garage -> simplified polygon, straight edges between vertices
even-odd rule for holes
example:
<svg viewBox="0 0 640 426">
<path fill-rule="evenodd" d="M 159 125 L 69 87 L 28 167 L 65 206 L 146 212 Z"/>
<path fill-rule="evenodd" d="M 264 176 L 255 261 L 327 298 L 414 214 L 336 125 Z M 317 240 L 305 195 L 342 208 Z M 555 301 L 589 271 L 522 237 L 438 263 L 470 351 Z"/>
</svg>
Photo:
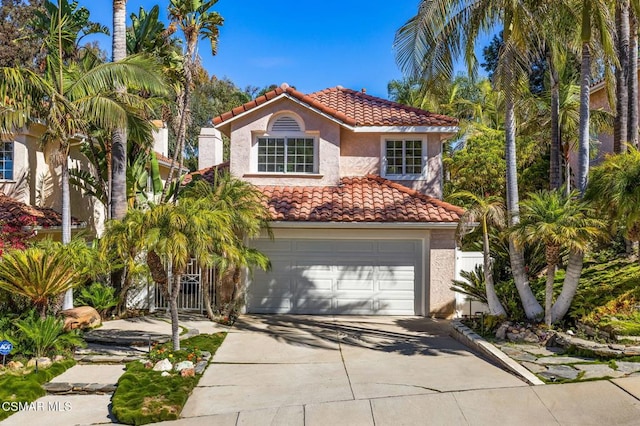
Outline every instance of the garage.
<svg viewBox="0 0 640 426">
<path fill-rule="evenodd" d="M 371 238 L 371 233 L 368 238 L 312 238 L 282 238 L 256 240 L 254 246 L 269 256 L 272 263 L 271 272 L 255 271 L 248 283 L 247 294 L 247 311 L 251 313 L 335 314 L 380 315 L 411 315 L 420 314 L 422 309 L 423 255 L 423 239 L 378 238 Z"/>
</svg>

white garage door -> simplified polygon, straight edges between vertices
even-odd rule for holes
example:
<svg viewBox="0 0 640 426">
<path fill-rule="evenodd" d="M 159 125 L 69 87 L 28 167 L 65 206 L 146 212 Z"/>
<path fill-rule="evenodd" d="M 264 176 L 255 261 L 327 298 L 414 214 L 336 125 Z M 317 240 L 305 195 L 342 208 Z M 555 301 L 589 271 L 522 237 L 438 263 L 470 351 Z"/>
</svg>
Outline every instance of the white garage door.
<svg viewBox="0 0 640 426">
<path fill-rule="evenodd" d="M 255 271 L 248 288 L 247 311 L 253 313 L 345 314 L 413 315 L 419 313 L 420 307 L 422 252 L 421 240 L 337 240 L 278 239 L 256 241 L 255 247 L 268 255 L 272 263 L 271 272 Z"/>
</svg>

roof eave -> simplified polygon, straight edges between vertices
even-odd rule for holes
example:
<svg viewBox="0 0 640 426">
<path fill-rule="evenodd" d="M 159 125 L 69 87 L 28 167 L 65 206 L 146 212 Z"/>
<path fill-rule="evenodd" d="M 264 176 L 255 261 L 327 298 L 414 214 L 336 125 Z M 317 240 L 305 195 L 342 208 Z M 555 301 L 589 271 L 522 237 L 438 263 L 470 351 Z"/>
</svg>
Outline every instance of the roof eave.
<svg viewBox="0 0 640 426">
<path fill-rule="evenodd" d="M 270 221 L 269 223 L 271 228 L 298 228 L 302 229 L 307 228 L 311 229 L 328 228 L 353 228 L 360 229 L 364 228 L 381 229 L 387 228 L 398 229 L 450 229 L 454 230 L 458 227 L 458 222 L 323 222 L 301 221 Z"/>
</svg>

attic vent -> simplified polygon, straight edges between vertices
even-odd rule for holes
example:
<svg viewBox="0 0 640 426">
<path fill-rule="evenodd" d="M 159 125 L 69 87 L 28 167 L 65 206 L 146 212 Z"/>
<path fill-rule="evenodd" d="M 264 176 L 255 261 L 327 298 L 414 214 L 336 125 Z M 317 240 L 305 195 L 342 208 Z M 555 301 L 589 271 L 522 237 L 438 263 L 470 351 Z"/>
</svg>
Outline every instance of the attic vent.
<svg viewBox="0 0 640 426">
<path fill-rule="evenodd" d="M 283 116 L 278 118 L 274 121 L 271 129 L 272 131 L 293 132 L 300 132 L 301 130 L 300 126 L 297 121 L 293 118 L 289 116 Z"/>
</svg>

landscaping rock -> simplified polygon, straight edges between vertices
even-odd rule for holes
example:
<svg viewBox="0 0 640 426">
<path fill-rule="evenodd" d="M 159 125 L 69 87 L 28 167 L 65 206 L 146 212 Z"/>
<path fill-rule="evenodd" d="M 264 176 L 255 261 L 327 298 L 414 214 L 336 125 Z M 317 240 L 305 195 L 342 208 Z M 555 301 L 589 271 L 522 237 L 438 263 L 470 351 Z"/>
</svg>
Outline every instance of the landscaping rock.
<svg viewBox="0 0 640 426">
<path fill-rule="evenodd" d="M 101 325 L 101 318 L 98 312 L 92 307 L 86 306 L 83 306 L 61 311 L 60 314 L 64 316 L 64 326 L 65 330 L 93 328 Z"/>
<path fill-rule="evenodd" d="M 639 356 L 640 354 L 640 347 L 636 346 L 628 346 L 630 347 L 625 347 L 624 352 L 623 350 L 624 356 Z"/>
<path fill-rule="evenodd" d="M 198 374 L 202 374 L 205 370 L 208 364 L 208 361 L 204 360 L 200 361 L 195 365 L 195 373 Z"/>
<path fill-rule="evenodd" d="M 516 360 L 521 361 L 525 361 L 532 362 L 536 361 L 537 357 L 521 350 L 520 349 L 507 346 L 502 346 L 501 350 L 510 357 Z"/>
<path fill-rule="evenodd" d="M 573 380 L 577 378 L 580 372 L 574 368 L 570 366 L 564 365 L 550 365 L 547 370 L 547 371 L 539 373 L 539 375 L 546 378 L 551 381 L 566 379 L 567 380 Z"/>
<path fill-rule="evenodd" d="M 545 371 L 548 369 L 544 366 L 533 362 L 527 362 L 525 361 L 521 363 L 521 364 L 530 371 L 534 373 L 540 373 Z"/>
<path fill-rule="evenodd" d="M 65 358 L 63 355 L 55 355 L 52 360 L 55 364 L 55 362 L 60 362 L 66 359 Z"/>
<path fill-rule="evenodd" d="M 180 375 L 183 377 L 194 377 L 195 375 L 195 369 L 193 368 L 185 368 L 181 370 L 180 371 Z"/>
<path fill-rule="evenodd" d="M 537 334 L 530 330 L 528 330 L 524 332 L 524 335 L 523 340 L 526 342 L 531 343 L 535 343 L 539 342 L 539 337 Z"/>
<path fill-rule="evenodd" d="M 166 358 L 160 361 L 159 361 L 154 365 L 153 370 L 156 371 L 160 371 L 167 372 L 172 370 L 173 366 L 171 362 L 167 359 Z"/>
<path fill-rule="evenodd" d="M 556 357 L 544 357 L 538 358 L 537 363 L 548 365 L 573 364 L 593 362 L 596 360 L 589 358 L 579 357 L 561 356 Z"/>
<path fill-rule="evenodd" d="M 500 340 L 505 340 L 506 336 L 506 333 L 511 324 L 510 322 L 506 322 L 502 324 L 501 324 L 496 331 L 495 337 Z"/>
<path fill-rule="evenodd" d="M 72 391 L 73 387 L 70 383 L 51 382 L 44 385 L 43 384 L 44 389 L 49 393 L 62 394 L 67 393 Z"/>
<path fill-rule="evenodd" d="M 11 361 L 6 364 L 6 367 L 10 370 L 15 371 L 24 368 L 24 366 L 22 362 L 18 361 Z"/>
<path fill-rule="evenodd" d="M 167 377 L 172 375 L 167 371 L 163 371 L 161 374 L 162 377 Z"/>
<path fill-rule="evenodd" d="M 639 362 L 617 361 L 616 360 L 617 370 L 618 371 L 627 374 L 638 372 L 640 371 L 640 364 Z"/>
<path fill-rule="evenodd" d="M 27 366 L 27 367 L 31 368 L 36 366 L 36 360 L 38 368 L 43 369 L 49 368 L 52 364 L 52 362 L 50 358 L 46 357 L 41 357 L 39 358 L 33 358 L 28 361 Z"/>
<path fill-rule="evenodd" d="M 608 377 L 615 378 L 621 377 L 625 376 L 625 373 L 611 369 L 608 365 L 604 364 L 578 364 L 573 366 L 581 371 L 584 371 L 585 373 L 582 378 L 585 379 L 591 379 Z"/>
<path fill-rule="evenodd" d="M 202 359 L 208 361 L 211 357 L 211 353 L 207 351 L 202 351 L 201 354 Z"/>
<path fill-rule="evenodd" d="M 193 362 L 189 361 L 184 361 L 177 363 L 174 368 L 176 372 L 177 371 L 180 372 L 185 369 L 192 369 L 195 367 L 194 366 Z"/>
</svg>

